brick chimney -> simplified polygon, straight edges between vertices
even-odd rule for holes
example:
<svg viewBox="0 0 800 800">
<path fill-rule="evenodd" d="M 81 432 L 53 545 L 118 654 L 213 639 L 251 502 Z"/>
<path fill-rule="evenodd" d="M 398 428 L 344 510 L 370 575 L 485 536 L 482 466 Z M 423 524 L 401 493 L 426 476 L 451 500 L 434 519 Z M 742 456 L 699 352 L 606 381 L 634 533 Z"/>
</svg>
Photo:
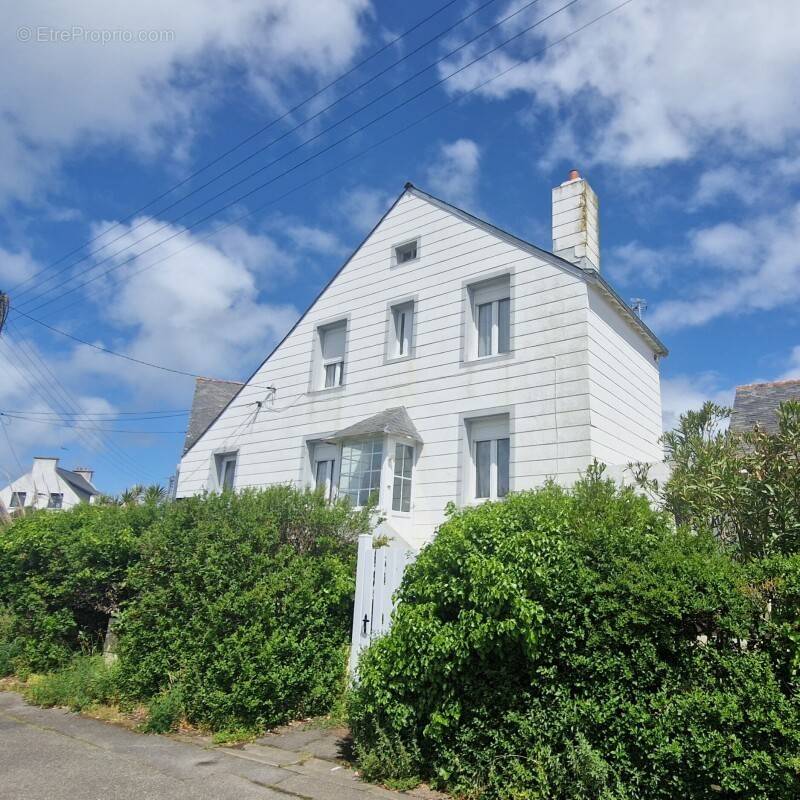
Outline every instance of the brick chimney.
<svg viewBox="0 0 800 800">
<path fill-rule="evenodd" d="M 559 256 L 585 269 L 590 269 L 600 272 L 599 237 L 598 198 L 586 180 L 581 177 L 577 170 L 571 170 L 568 180 L 552 190 L 552 233 L 554 254 Z"/>
</svg>

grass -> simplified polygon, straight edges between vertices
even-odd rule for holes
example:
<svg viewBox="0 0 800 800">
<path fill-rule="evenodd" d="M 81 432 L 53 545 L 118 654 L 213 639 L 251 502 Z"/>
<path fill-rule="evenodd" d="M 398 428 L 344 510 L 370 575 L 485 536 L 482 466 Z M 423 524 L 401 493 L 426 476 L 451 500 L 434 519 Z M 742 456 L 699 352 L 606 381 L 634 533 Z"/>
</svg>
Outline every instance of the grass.
<svg viewBox="0 0 800 800">
<path fill-rule="evenodd" d="M 101 656 L 77 656 L 61 671 L 31 676 L 24 685 L 23 694 L 33 704 L 45 707 L 61 706 L 76 711 L 83 711 L 94 705 L 115 705 L 118 699 L 116 687 L 116 670 L 114 665 L 107 664 Z"/>
</svg>

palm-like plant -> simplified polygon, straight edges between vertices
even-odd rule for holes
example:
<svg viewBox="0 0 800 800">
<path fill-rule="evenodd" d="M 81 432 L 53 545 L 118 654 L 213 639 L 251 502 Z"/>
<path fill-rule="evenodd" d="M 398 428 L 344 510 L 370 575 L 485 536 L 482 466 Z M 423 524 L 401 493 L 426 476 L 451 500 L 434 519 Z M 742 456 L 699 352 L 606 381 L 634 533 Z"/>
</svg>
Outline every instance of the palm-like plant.
<svg viewBox="0 0 800 800">
<path fill-rule="evenodd" d="M 152 484 L 144 490 L 142 497 L 145 504 L 152 505 L 161 505 L 166 499 L 167 495 L 167 491 L 165 487 L 159 484 Z"/>
<path fill-rule="evenodd" d="M 142 501 L 145 489 L 141 484 L 136 484 L 122 492 L 119 499 L 123 506 L 131 506 L 139 504 Z"/>
</svg>

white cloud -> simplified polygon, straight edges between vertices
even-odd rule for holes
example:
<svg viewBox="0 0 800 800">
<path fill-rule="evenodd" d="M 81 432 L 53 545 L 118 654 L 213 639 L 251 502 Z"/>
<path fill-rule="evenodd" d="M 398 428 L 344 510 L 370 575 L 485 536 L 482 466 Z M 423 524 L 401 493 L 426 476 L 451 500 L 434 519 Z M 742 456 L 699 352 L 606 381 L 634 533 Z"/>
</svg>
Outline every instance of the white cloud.
<svg viewBox="0 0 800 800">
<path fill-rule="evenodd" d="M 292 258 L 264 234 L 255 235 L 233 225 L 203 241 L 184 229 L 171 226 L 158 234 L 160 239 L 176 236 L 152 253 L 144 253 L 149 243 L 138 241 L 164 224 L 157 220 L 142 217 L 123 227 L 123 236 L 114 248 L 131 247 L 114 260 L 120 265 L 134 254 L 134 260 L 120 267 L 89 294 L 101 319 L 125 335 L 104 345 L 135 357 L 181 370 L 223 378 L 241 378 L 262 358 L 298 317 L 298 311 L 289 305 L 261 301 L 259 288 L 286 269 Z M 166 374 L 154 381 L 151 369 L 100 354 L 81 346 L 74 351 L 73 359 L 81 370 L 119 377 L 140 394 L 151 398 L 186 397 L 188 380 Z M 108 222 L 96 225 L 98 231 L 107 229 Z M 119 227 L 108 236 L 120 236 Z"/>
<path fill-rule="evenodd" d="M 800 49 L 796 44 L 796 32 L 800 26 L 800 5 L 794 0 L 773 0 L 768 7 L 757 3 L 732 3 L 722 0 L 663 2 L 659 0 L 639 0 L 480 90 L 485 97 L 504 98 L 515 92 L 529 93 L 537 104 L 560 112 L 560 129 L 569 128 L 581 148 L 556 155 L 580 157 L 582 163 L 603 162 L 621 166 L 653 166 L 692 157 L 710 143 L 718 151 L 727 147 L 740 155 L 755 148 L 780 148 L 800 133 L 800 105 L 796 101 L 797 76 L 800 72 Z M 516 52 L 499 51 L 448 83 L 453 92 L 470 88 L 518 59 L 567 34 L 605 10 L 577 4 L 523 38 Z M 485 39 L 461 52 L 460 65 L 487 49 Z M 548 6 L 533 10 L 525 24 L 556 7 Z M 451 72 L 453 63 L 442 65 L 442 74 Z M 508 36 L 505 26 L 496 38 Z"/>
<path fill-rule="evenodd" d="M 800 202 L 782 212 L 751 218 L 738 225 L 728 223 L 697 231 L 691 235 L 687 256 L 687 264 L 696 278 L 685 280 L 685 297 L 664 302 L 654 308 L 647 323 L 660 332 L 702 325 L 725 315 L 764 311 L 787 306 L 794 309 L 800 299 L 800 253 L 796 244 L 800 236 Z"/>
<path fill-rule="evenodd" d="M 347 252 L 347 249 L 335 234 L 320 228 L 303 224 L 292 224 L 287 227 L 286 233 L 297 248 L 315 253 L 326 255 L 342 255 Z"/>
<path fill-rule="evenodd" d="M 708 400 L 724 406 L 732 406 L 735 389 L 721 385 L 720 376 L 712 372 L 707 372 L 696 375 L 680 375 L 670 378 L 662 378 L 661 383 L 662 417 L 664 432 L 674 428 L 681 414 L 691 410 L 697 410 Z"/>
<path fill-rule="evenodd" d="M 377 189 L 360 186 L 343 192 L 338 205 L 338 212 L 342 219 L 357 232 L 365 234 L 374 227 L 395 199 L 395 195 Z"/>
<path fill-rule="evenodd" d="M 791 351 L 785 371 L 780 375 L 779 380 L 800 379 L 800 345 L 796 345 Z"/>
<path fill-rule="evenodd" d="M 461 138 L 451 142 L 442 144 L 435 160 L 428 169 L 427 174 L 428 183 L 433 193 L 441 195 L 442 199 L 457 205 L 463 205 L 474 209 L 476 200 L 476 192 L 480 169 L 480 148 L 474 140 Z"/>
<path fill-rule="evenodd" d="M 0 247 L 0 279 L 9 289 L 12 284 L 21 283 L 41 268 L 27 250 L 13 251 Z"/>
<path fill-rule="evenodd" d="M 668 276 L 669 272 L 674 261 L 674 254 L 668 250 L 660 250 L 648 247 L 637 241 L 634 241 L 612 248 L 604 259 L 608 265 L 608 272 L 613 279 L 623 285 L 631 287 L 656 287 L 662 284 Z"/>
<path fill-rule="evenodd" d="M 128 145 L 144 156 L 170 149 L 172 158 L 185 157 L 199 113 L 210 103 L 226 100 L 228 91 L 254 90 L 268 103 L 277 104 L 289 80 L 299 77 L 327 77 L 346 66 L 363 41 L 362 21 L 369 8 L 369 0 L 248 0 L 222 4 L 213 0 L 178 0 L 168 3 L 146 0 L 119 5 L 100 0 L 82 2 L 36 0 L 9 5 L 5 10 L 2 42 L 5 73 L 14 79 L 0 82 L 0 150 L 4 155 L 0 176 L 0 198 L 34 199 L 39 189 L 52 189 L 58 160 L 72 148 L 99 144 Z M 84 37 L 67 41 L 39 41 L 47 30 L 71 31 L 74 26 L 93 31 L 168 31 L 166 41 L 97 43 Z M 227 66 L 233 68 L 236 82 L 229 87 L 220 82 Z M 32 41 L 20 41 L 19 31 L 30 31 Z"/>
</svg>

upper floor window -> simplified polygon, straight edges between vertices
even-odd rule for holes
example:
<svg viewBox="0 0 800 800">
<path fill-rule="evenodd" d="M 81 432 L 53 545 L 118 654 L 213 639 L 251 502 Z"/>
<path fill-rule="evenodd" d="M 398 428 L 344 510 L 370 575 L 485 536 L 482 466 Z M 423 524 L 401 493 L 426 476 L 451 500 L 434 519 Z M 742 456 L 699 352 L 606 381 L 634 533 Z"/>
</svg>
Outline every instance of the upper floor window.
<svg viewBox="0 0 800 800">
<path fill-rule="evenodd" d="M 50 493 L 48 501 L 48 508 L 53 509 L 61 509 L 63 505 L 63 493 Z"/>
<path fill-rule="evenodd" d="M 472 496 L 476 499 L 497 499 L 508 495 L 510 482 L 510 441 L 508 415 L 499 416 L 470 421 L 470 447 L 472 482 Z"/>
<path fill-rule="evenodd" d="M 469 287 L 470 314 L 469 315 L 467 360 L 499 355 L 511 351 L 511 317 L 510 284 L 509 275 Z"/>
<path fill-rule="evenodd" d="M 392 306 L 391 311 L 389 338 L 389 358 L 405 358 L 411 356 L 413 339 L 414 321 L 414 301 L 409 301 Z"/>
<path fill-rule="evenodd" d="M 234 489 L 235 476 L 237 461 L 237 453 L 228 453 L 217 456 L 217 476 L 219 489 L 223 491 Z"/>
<path fill-rule="evenodd" d="M 26 492 L 20 492 L 12 492 L 10 503 L 10 507 L 13 508 L 23 507 L 25 505 L 27 494 Z"/>
<path fill-rule="evenodd" d="M 395 264 L 399 265 L 418 259 L 418 241 L 416 239 L 394 247 L 394 258 Z"/>
<path fill-rule="evenodd" d="M 377 497 L 380 491 L 382 465 L 383 459 L 383 439 L 376 438 L 361 441 L 344 443 L 342 447 L 339 486 L 340 495 L 347 496 L 355 506 L 365 506 L 373 495 Z"/>
<path fill-rule="evenodd" d="M 414 447 L 396 442 L 395 449 L 394 474 L 393 485 L 392 510 L 402 512 L 410 512 L 411 506 L 412 473 L 414 456 Z"/>
<path fill-rule="evenodd" d="M 319 349 L 321 357 L 319 368 L 319 388 L 331 388 L 343 385 L 344 381 L 345 354 L 347 323 L 343 321 L 318 328 L 319 342 Z"/>
</svg>

